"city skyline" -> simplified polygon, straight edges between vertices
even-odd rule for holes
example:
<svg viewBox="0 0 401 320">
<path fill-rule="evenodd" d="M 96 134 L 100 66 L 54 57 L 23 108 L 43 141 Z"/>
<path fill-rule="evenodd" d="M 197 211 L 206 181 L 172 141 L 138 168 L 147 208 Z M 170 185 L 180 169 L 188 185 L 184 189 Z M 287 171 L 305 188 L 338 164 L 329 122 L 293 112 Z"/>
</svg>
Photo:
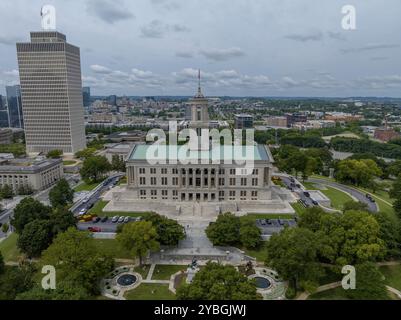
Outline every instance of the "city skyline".
<svg viewBox="0 0 401 320">
<path fill-rule="evenodd" d="M 367 3 L 360 1 L 354 2 L 357 12 L 357 29 L 346 31 L 341 28 L 343 2 L 335 0 L 329 3 L 313 0 L 298 1 L 296 5 L 290 1 L 251 1 L 246 4 L 237 2 L 227 7 L 220 1 L 191 1 L 163 0 L 137 1 L 135 5 L 127 1 L 68 1 L 50 0 L 46 2 L 56 7 L 58 31 L 68 34 L 71 41 L 82 48 L 83 86 L 91 87 L 93 95 L 192 95 L 197 79 L 197 69 L 202 68 L 202 81 L 205 92 L 208 96 L 315 96 L 319 97 L 370 96 L 401 97 L 401 63 L 398 58 L 401 49 L 399 41 L 392 35 L 391 30 L 398 30 L 401 26 L 396 10 L 401 4 L 391 0 L 385 7 L 377 0 Z M 4 94 L 5 86 L 18 84 L 18 70 L 15 55 L 15 42 L 26 41 L 26 31 L 40 30 L 39 2 L 7 1 L 0 3 L 0 10 L 6 14 L 0 25 L 0 49 L 3 53 L 0 58 L 0 93 Z"/>
</svg>

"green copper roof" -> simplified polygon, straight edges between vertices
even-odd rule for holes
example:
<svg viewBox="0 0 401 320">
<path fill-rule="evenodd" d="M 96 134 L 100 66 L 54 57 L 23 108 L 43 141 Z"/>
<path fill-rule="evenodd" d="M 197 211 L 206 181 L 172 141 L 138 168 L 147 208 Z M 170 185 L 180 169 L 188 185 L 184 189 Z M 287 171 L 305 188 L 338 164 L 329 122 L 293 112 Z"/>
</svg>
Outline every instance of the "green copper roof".
<svg viewBox="0 0 401 320">
<path fill-rule="evenodd" d="M 130 152 L 129 160 L 147 160 L 164 159 L 173 160 L 177 159 L 182 160 L 196 160 L 194 159 L 204 160 L 221 161 L 228 160 L 267 161 L 274 162 L 269 152 L 266 147 L 262 145 L 246 146 L 221 145 L 209 150 L 190 150 L 188 145 L 177 146 L 175 145 L 154 145 L 136 145 L 131 153 Z"/>
</svg>

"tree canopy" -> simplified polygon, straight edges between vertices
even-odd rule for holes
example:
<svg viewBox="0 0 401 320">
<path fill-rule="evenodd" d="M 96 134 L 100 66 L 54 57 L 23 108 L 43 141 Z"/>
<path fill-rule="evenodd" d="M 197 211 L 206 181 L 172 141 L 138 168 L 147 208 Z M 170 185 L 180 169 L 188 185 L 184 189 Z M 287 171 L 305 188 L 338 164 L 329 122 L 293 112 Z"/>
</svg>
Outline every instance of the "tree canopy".
<svg viewBox="0 0 401 320">
<path fill-rule="evenodd" d="M 57 182 L 57 183 L 51 190 L 49 193 L 49 198 L 50 202 L 53 207 L 61 206 L 65 206 L 68 204 L 73 202 L 74 195 L 74 191 L 70 186 L 66 179 L 62 179 Z"/>
<path fill-rule="evenodd" d="M 83 165 L 80 171 L 81 177 L 87 182 L 99 182 L 104 176 L 108 172 L 112 169 L 111 165 L 105 156 L 90 156 L 84 160 Z"/>
<path fill-rule="evenodd" d="M 227 265 L 223 265 L 216 263 L 208 262 L 205 267 L 196 273 L 191 284 L 185 284 L 179 287 L 177 291 L 177 298 L 181 300 L 254 300 L 259 298 L 257 293 L 255 284 L 244 275 L 237 271 L 233 266 Z"/>
<path fill-rule="evenodd" d="M 150 221 L 155 228 L 158 236 L 157 240 L 159 241 L 161 245 L 165 245 L 172 246 L 178 245 L 179 241 L 185 239 L 185 231 L 184 227 L 177 222 L 177 221 L 154 213 L 150 213 L 145 219 L 146 221 Z"/>
</svg>

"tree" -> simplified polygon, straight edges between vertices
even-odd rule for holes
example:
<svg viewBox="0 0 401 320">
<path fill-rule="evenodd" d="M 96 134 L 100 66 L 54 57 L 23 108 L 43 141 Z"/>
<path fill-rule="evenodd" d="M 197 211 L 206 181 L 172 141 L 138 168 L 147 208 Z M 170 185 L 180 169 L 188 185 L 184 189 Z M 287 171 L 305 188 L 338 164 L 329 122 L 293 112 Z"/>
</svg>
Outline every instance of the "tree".
<svg viewBox="0 0 401 320">
<path fill-rule="evenodd" d="M 210 241 L 215 245 L 222 246 L 229 245 L 233 245 L 238 243 L 239 238 L 240 220 L 236 216 L 231 213 L 223 213 L 225 214 L 220 214 L 217 218 L 216 222 L 210 223 L 206 230 L 206 234 Z"/>
<path fill-rule="evenodd" d="M 108 161 L 106 157 L 102 156 L 92 156 L 90 157 L 85 159 L 83 163 L 83 165 L 80 171 L 80 173 L 83 179 L 87 182 L 97 182 L 101 180 L 105 174 L 111 170 L 111 165 Z"/>
<path fill-rule="evenodd" d="M 196 273 L 191 284 L 185 284 L 179 287 L 177 291 L 177 298 L 180 300 L 255 300 L 259 298 L 257 293 L 255 284 L 244 275 L 237 271 L 233 266 L 227 265 L 223 265 L 216 263 L 208 262 L 205 267 Z"/>
<path fill-rule="evenodd" d="M 10 185 L 6 184 L 1 188 L 0 192 L 0 196 L 5 199 L 12 199 L 14 197 L 14 193 L 13 189 Z"/>
<path fill-rule="evenodd" d="M 155 251 L 159 249 L 160 245 L 157 240 L 158 236 L 156 229 L 150 221 L 141 221 L 139 222 L 134 222 L 126 224 L 122 229 L 121 233 L 117 234 L 116 238 L 120 245 L 131 252 L 134 257 L 138 257 L 140 265 L 142 265 L 142 258 L 146 255 L 151 251 Z"/>
<path fill-rule="evenodd" d="M 112 165 L 112 170 L 117 171 L 125 172 L 126 170 L 125 161 L 118 155 L 114 155 L 112 156 L 112 160 L 111 167 Z"/>
<path fill-rule="evenodd" d="M 3 256 L 0 250 L 0 275 L 4 272 L 5 268 L 5 265 Z"/>
<path fill-rule="evenodd" d="M 312 231 L 301 227 L 295 228 L 287 228 L 277 234 L 272 235 L 267 244 L 267 255 L 266 264 L 273 268 L 286 280 L 290 281 L 290 285 L 295 289 L 301 288 L 305 289 L 316 286 L 319 278 L 323 272 L 318 260 L 319 239 Z"/>
<path fill-rule="evenodd" d="M 253 221 L 248 221 L 241 223 L 240 230 L 239 229 L 240 240 L 243 246 L 244 246 L 249 249 L 255 248 L 259 246 L 261 241 L 261 231 L 256 225 Z"/>
<path fill-rule="evenodd" d="M 9 224 L 8 223 L 4 223 L 1 228 L 1 229 L 3 233 L 7 233 L 9 230 Z"/>
<path fill-rule="evenodd" d="M 17 194 L 20 195 L 32 195 L 34 192 L 33 188 L 29 185 L 28 185 L 23 184 L 19 186 L 17 190 Z"/>
<path fill-rule="evenodd" d="M 399 258 L 401 255 L 401 221 L 395 216 L 391 213 L 387 212 L 379 212 L 375 213 L 372 213 L 374 217 L 377 221 L 380 227 L 379 236 L 384 242 L 386 247 L 385 253 L 387 258 Z"/>
<path fill-rule="evenodd" d="M 57 269 L 57 275 L 58 283 L 69 283 L 73 286 L 77 286 L 78 290 L 85 289 L 91 295 L 95 295 L 99 293 L 99 281 L 112 271 L 114 264 L 113 258 L 101 252 L 96 245 L 90 233 L 80 231 L 75 228 L 69 228 L 66 232 L 58 234 L 51 245 L 42 254 L 42 263 L 52 265 Z"/>
<path fill-rule="evenodd" d="M 84 149 L 75 153 L 75 157 L 81 159 L 85 159 L 90 157 L 94 155 L 96 151 L 96 149 L 94 148 L 87 148 L 85 149 Z"/>
<path fill-rule="evenodd" d="M 362 202 L 353 201 L 351 200 L 352 201 L 347 201 L 343 206 L 343 212 L 354 210 L 359 211 L 369 211 L 369 208 L 367 204 Z"/>
<path fill-rule="evenodd" d="M 50 231 L 50 223 L 45 220 L 35 220 L 26 224 L 21 234 L 19 235 L 17 245 L 21 251 L 25 253 L 29 258 L 36 257 L 40 256 L 41 252 L 48 247 L 51 242 L 52 238 Z"/>
<path fill-rule="evenodd" d="M 74 283 L 64 282 L 58 282 L 55 290 L 50 289 L 46 290 L 41 287 L 37 285 L 30 290 L 17 295 L 15 300 L 85 300 L 90 298 L 89 294 L 85 288 L 78 286 Z"/>
<path fill-rule="evenodd" d="M 400 219 L 401 219 L 401 174 L 399 174 L 397 178 L 394 182 L 389 194 L 391 198 L 395 199 L 393 206 L 395 211 Z"/>
<path fill-rule="evenodd" d="M 76 225 L 76 219 L 71 211 L 64 207 L 60 207 L 53 209 L 54 210 L 50 213 L 49 220 L 52 235 L 56 235 L 60 233 L 64 232 L 70 228 L 71 227 L 75 227 Z"/>
<path fill-rule="evenodd" d="M 41 202 L 30 197 L 26 197 L 14 208 L 14 216 L 11 222 L 12 225 L 15 229 L 18 234 L 21 234 L 22 230 L 24 229 L 25 225 L 32 221 L 37 220 L 46 220 L 50 217 L 51 208 L 42 204 Z"/>
<path fill-rule="evenodd" d="M 369 187 L 372 182 L 374 177 L 378 177 L 382 175 L 382 171 L 374 161 L 370 159 L 354 160 L 346 159 L 338 162 L 335 174 L 336 179 L 341 182 L 353 184 L 357 186 L 364 186 Z"/>
<path fill-rule="evenodd" d="M 29 263 L 24 262 L 17 267 L 6 268 L 4 273 L 0 277 L 0 300 L 14 300 L 17 295 L 32 288 L 34 284 L 33 277 L 36 271 L 34 265 Z"/>
<path fill-rule="evenodd" d="M 47 153 L 47 158 L 57 159 L 62 157 L 63 153 L 63 151 L 61 150 L 52 150 Z"/>
<path fill-rule="evenodd" d="M 356 273 L 356 288 L 353 290 L 346 290 L 346 296 L 351 299 L 360 300 L 385 300 L 389 299 L 383 276 L 378 269 L 374 264 L 370 262 L 355 265 Z"/>
<path fill-rule="evenodd" d="M 174 220 L 154 213 L 150 213 L 145 219 L 146 221 L 150 221 L 156 229 L 158 236 L 158 240 L 161 245 L 165 245 L 172 246 L 178 245 L 179 241 L 185 239 L 185 231 L 184 227 Z"/>
<path fill-rule="evenodd" d="M 57 183 L 51 190 L 49 193 L 49 199 L 52 206 L 53 207 L 61 206 L 65 206 L 68 204 L 73 202 L 74 195 L 74 191 L 70 186 L 66 179 L 62 179 L 57 182 Z"/>
</svg>

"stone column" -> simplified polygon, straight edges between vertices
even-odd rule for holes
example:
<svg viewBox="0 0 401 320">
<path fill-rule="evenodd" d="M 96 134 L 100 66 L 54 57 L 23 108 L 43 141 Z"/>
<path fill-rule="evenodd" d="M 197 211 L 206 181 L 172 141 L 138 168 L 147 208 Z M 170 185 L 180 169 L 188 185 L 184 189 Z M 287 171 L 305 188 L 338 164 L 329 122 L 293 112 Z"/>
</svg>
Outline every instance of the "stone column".
<svg viewBox="0 0 401 320">
<path fill-rule="evenodd" d="M 186 187 L 188 190 L 189 186 L 189 168 L 186 168 Z"/>
<path fill-rule="evenodd" d="M 204 187 L 204 170 L 202 167 L 201 172 L 201 189 L 205 188 Z"/>
</svg>

